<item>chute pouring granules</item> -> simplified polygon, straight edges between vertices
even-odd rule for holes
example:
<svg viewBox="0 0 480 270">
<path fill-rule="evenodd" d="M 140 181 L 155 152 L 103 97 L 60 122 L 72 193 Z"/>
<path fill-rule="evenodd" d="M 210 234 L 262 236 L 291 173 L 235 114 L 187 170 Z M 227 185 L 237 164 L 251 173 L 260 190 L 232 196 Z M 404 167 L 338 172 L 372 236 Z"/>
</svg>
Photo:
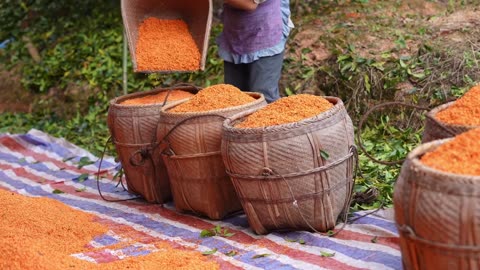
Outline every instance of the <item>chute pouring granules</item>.
<svg viewBox="0 0 480 270">
<path fill-rule="evenodd" d="M 188 29 L 187 25 L 184 21 L 179 19 L 175 20 L 164 20 L 151 17 L 144 20 L 139 27 L 138 38 L 135 50 L 136 61 L 137 65 L 137 71 L 191 71 L 198 70 L 200 66 L 200 60 L 201 56 L 199 50 Z"/>
</svg>

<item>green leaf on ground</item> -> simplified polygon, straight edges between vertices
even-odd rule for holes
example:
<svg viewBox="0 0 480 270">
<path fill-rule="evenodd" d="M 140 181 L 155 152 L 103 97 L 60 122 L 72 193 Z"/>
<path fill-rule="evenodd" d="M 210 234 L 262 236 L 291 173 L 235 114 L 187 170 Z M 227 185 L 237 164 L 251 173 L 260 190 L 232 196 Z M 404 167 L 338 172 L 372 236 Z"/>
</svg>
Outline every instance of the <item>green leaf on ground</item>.
<svg viewBox="0 0 480 270">
<path fill-rule="evenodd" d="M 321 256 L 324 257 L 332 257 L 336 254 L 335 253 L 323 252 L 325 251 L 320 251 Z"/>
<path fill-rule="evenodd" d="M 61 194 L 66 193 L 58 189 L 55 189 L 51 192 L 54 194 Z"/>
<path fill-rule="evenodd" d="M 208 256 L 206 255 L 211 255 L 217 252 L 217 250 L 219 249 L 216 248 L 212 249 L 213 250 L 203 252 L 202 255 Z"/>
<path fill-rule="evenodd" d="M 272 254 L 258 254 L 254 256 L 251 258 L 254 259 L 270 256 Z"/>
<path fill-rule="evenodd" d="M 78 164 L 77 163 L 77 168 L 80 169 L 84 167 L 85 166 L 92 164 L 96 163 L 95 162 L 90 160 L 88 157 L 81 157 Z"/>
<path fill-rule="evenodd" d="M 232 257 L 238 254 L 236 251 L 232 250 L 233 251 L 230 251 L 224 254 L 230 257 Z"/>
</svg>

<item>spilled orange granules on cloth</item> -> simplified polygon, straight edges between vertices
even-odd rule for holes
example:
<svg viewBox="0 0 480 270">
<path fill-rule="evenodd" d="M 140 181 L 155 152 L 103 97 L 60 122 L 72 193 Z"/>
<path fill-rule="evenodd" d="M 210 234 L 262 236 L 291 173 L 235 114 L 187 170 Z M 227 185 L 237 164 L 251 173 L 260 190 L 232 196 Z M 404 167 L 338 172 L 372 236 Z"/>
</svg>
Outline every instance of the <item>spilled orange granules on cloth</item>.
<svg viewBox="0 0 480 270">
<path fill-rule="evenodd" d="M 200 61 L 201 55 L 195 42 L 188 29 L 187 25 L 184 21 L 179 19 L 173 20 L 168 20 L 149 17 L 142 22 L 139 27 L 138 36 L 135 52 L 137 67 L 137 71 L 191 71 L 198 70 L 200 66 Z"/>
<path fill-rule="evenodd" d="M 143 96 L 143 97 L 128 99 L 120 103 L 122 105 L 143 105 L 148 104 L 163 103 L 168 93 L 168 91 L 162 91 L 156 94 Z M 168 100 L 166 101 L 174 101 L 189 98 L 195 95 L 191 93 L 186 91 L 178 90 L 171 90 L 168 96 Z"/>
<path fill-rule="evenodd" d="M 235 126 L 239 128 L 250 128 L 270 126 L 296 122 L 319 114 L 328 110 L 334 106 L 324 98 L 318 96 L 307 94 L 299 94 L 282 98 L 270 104 L 248 116 L 244 121 Z"/>
<path fill-rule="evenodd" d="M 91 250 L 86 245 L 96 236 L 102 235 L 109 230 L 107 226 L 94 221 L 95 216 L 72 208 L 58 201 L 47 198 L 32 198 L 8 191 L 0 189 L 0 200 L 2 204 L 0 208 L 0 269 L 40 269 L 44 270 L 83 269 L 194 269 L 220 269 L 216 262 L 208 261 L 200 252 L 173 249 L 167 242 L 159 241 L 152 243 L 159 250 L 144 256 L 131 257 L 108 263 L 97 264 L 76 258 L 70 255 Z"/>
<path fill-rule="evenodd" d="M 480 85 L 478 85 L 473 87 L 446 109 L 437 113 L 435 116 L 439 121 L 449 124 L 465 126 L 480 126 Z"/>
<path fill-rule="evenodd" d="M 235 86 L 227 84 L 217 84 L 200 90 L 197 94 L 187 101 L 169 110 L 171 112 L 201 112 L 214 110 L 237 106 L 243 105 L 255 101 L 255 98 L 243 92 Z"/>
<path fill-rule="evenodd" d="M 456 136 L 451 140 L 441 145 L 433 151 L 427 153 L 421 157 L 420 161 L 425 165 L 441 171 L 458 174 L 480 176 L 480 128 L 476 128 Z"/>
</svg>

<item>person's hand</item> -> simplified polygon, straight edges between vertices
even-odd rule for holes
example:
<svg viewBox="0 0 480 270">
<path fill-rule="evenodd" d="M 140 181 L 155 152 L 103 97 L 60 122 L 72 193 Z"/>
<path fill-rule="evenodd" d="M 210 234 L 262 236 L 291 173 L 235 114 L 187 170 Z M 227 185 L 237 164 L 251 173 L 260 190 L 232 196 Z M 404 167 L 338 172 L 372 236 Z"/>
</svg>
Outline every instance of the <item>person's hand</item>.
<svg viewBox="0 0 480 270">
<path fill-rule="evenodd" d="M 232 7 L 243 10 L 249 11 L 253 11 L 257 8 L 258 4 L 257 4 L 252 0 L 224 0 L 224 3 Z"/>
</svg>

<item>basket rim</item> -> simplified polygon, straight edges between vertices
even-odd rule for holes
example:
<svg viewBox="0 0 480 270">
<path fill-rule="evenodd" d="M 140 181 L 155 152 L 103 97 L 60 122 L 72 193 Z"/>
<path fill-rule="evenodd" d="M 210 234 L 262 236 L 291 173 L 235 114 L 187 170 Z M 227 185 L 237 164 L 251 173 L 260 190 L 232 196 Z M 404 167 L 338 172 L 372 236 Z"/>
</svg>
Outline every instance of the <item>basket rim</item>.
<svg viewBox="0 0 480 270">
<path fill-rule="evenodd" d="M 436 123 L 436 124 L 448 127 L 456 128 L 461 129 L 470 129 L 475 128 L 480 126 L 468 125 L 464 125 L 454 124 L 443 122 L 439 120 L 435 117 L 437 113 L 438 113 L 448 108 L 453 105 L 456 101 L 452 101 L 438 106 L 427 112 L 426 116 Z"/>
<path fill-rule="evenodd" d="M 460 180 L 463 181 L 467 180 L 470 181 L 480 181 L 480 176 L 472 175 L 460 174 L 442 171 L 431 167 L 424 164 L 420 161 L 420 157 L 425 153 L 430 152 L 434 150 L 440 146 L 454 139 L 455 138 L 448 138 L 444 139 L 436 140 L 426 143 L 422 144 L 410 152 L 407 157 L 406 161 L 410 161 L 413 167 L 417 168 L 422 170 L 428 174 L 435 177 L 444 177 L 448 178 L 441 181 L 446 181 L 455 182 Z"/>
<path fill-rule="evenodd" d="M 170 90 L 179 90 L 189 92 L 191 92 L 187 90 L 195 91 L 199 89 L 199 88 L 193 85 L 191 86 L 181 85 L 183 86 L 159 87 L 150 90 L 132 93 L 113 98 L 109 101 L 109 105 L 113 107 L 124 109 L 129 109 L 146 108 L 162 106 L 163 102 L 155 103 L 144 104 L 132 105 L 126 105 L 120 103 L 130 99 L 143 97 L 145 96 L 152 95 L 162 92 Z M 181 99 L 167 102 L 166 104 L 170 104 L 174 102 L 184 102 L 190 98 L 185 98 Z M 194 94 L 196 93 L 191 93 Z"/>
<path fill-rule="evenodd" d="M 196 112 L 170 112 L 169 110 L 176 106 L 177 106 L 187 101 L 187 100 L 182 101 L 177 103 L 170 103 L 166 105 L 159 111 L 162 116 L 179 117 L 184 117 L 199 116 L 216 114 L 220 114 L 237 110 L 250 107 L 261 104 L 261 103 L 265 102 L 265 98 L 263 94 L 258 92 L 243 92 L 250 96 L 255 98 L 255 100 L 251 102 L 244 104 L 225 108 L 206 111 Z"/>
<path fill-rule="evenodd" d="M 311 124 L 315 124 L 319 121 L 330 118 L 336 114 L 344 109 L 344 105 L 342 100 L 340 98 L 331 96 L 321 96 L 330 102 L 335 105 L 328 110 L 314 116 L 300 120 L 300 121 L 271 126 L 262 127 L 246 128 L 239 128 L 234 126 L 237 122 L 251 114 L 257 110 L 252 110 L 241 112 L 230 117 L 225 120 L 223 126 L 223 130 L 233 133 L 241 134 L 264 133 L 268 133 L 275 132 L 307 126 Z"/>
</svg>

